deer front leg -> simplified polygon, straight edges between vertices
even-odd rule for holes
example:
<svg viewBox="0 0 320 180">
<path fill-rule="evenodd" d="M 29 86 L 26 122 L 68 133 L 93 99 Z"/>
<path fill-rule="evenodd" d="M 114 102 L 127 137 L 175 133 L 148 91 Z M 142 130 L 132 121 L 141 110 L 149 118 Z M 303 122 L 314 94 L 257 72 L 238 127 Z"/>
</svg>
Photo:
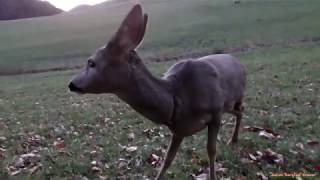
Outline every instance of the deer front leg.
<svg viewBox="0 0 320 180">
<path fill-rule="evenodd" d="M 217 180 L 215 169 L 216 150 L 216 145 L 217 137 L 220 127 L 221 118 L 221 114 L 215 116 L 208 126 L 208 136 L 207 149 L 209 161 L 209 166 L 210 170 L 209 179 L 212 180 Z"/>
<path fill-rule="evenodd" d="M 165 159 L 158 174 L 156 178 L 156 180 L 158 180 L 162 179 L 167 169 L 168 169 L 172 162 L 182 141 L 183 139 L 183 137 L 178 137 L 180 136 L 173 135 L 170 145 L 169 145 Z"/>
</svg>

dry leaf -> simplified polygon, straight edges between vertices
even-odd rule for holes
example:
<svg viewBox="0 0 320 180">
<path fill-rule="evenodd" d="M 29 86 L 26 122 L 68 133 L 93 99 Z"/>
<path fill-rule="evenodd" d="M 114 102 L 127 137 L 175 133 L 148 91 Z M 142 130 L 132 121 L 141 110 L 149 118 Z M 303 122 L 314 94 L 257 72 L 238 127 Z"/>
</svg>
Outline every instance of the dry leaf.
<svg viewBox="0 0 320 180">
<path fill-rule="evenodd" d="M 29 172 L 34 173 L 38 170 L 38 168 L 42 167 L 41 162 L 40 164 L 41 157 L 38 153 L 37 155 L 35 150 L 34 152 L 29 153 L 20 155 L 15 158 L 13 162 L 9 163 L 8 167 L 7 168 L 9 174 L 13 176 L 18 174 L 22 172 L 24 170 L 28 170 L 29 168 Z"/>
<path fill-rule="evenodd" d="M 268 161 L 268 162 L 282 165 L 284 162 L 284 160 L 283 155 L 277 153 L 273 151 L 269 148 L 265 150 L 264 153 L 263 157 L 262 158 Z"/>
<path fill-rule="evenodd" d="M 160 165 L 161 163 L 161 157 L 160 157 L 155 154 L 150 154 L 149 158 L 148 159 L 148 164 L 149 162 L 152 166 L 156 167 Z"/>
<path fill-rule="evenodd" d="M 260 151 L 256 151 L 257 156 L 262 157 L 263 155 L 264 154 Z"/>
<path fill-rule="evenodd" d="M 277 137 L 271 133 L 269 133 L 264 130 L 262 131 L 260 131 L 259 134 L 260 137 L 263 137 L 267 139 L 275 139 L 279 138 Z"/>
<path fill-rule="evenodd" d="M 253 155 L 249 153 L 248 155 L 251 160 L 256 161 L 257 161 L 257 158 Z"/>
<path fill-rule="evenodd" d="M 297 147 L 302 150 L 304 150 L 304 145 L 301 143 L 297 143 L 296 146 Z"/>
<path fill-rule="evenodd" d="M 0 136 L 0 143 L 6 141 L 8 139 L 4 136 Z"/>
<path fill-rule="evenodd" d="M 307 144 L 311 146 L 315 146 L 320 145 L 319 141 L 313 140 L 309 140 L 308 139 Z"/>
<path fill-rule="evenodd" d="M 91 168 L 92 172 L 97 173 L 101 173 L 102 172 L 101 168 L 97 167 L 98 166 L 94 166 Z"/>
<path fill-rule="evenodd" d="M 35 174 L 36 172 L 42 168 L 42 164 L 40 164 L 38 165 L 33 167 L 29 170 L 30 174 Z"/>
<path fill-rule="evenodd" d="M 133 141 L 135 137 L 135 134 L 133 133 L 129 133 L 128 135 L 128 139 L 129 141 Z"/>
<path fill-rule="evenodd" d="M 257 172 L 256 174 L 260 180 L 268 180 L 268 178 L 261 172 Z"/>
<path fill-rule="evenodd" d="M 97 161 L 92 161 L 90 164 L 94 166 L 97 166 L 98 162 L 97 164 Z"/>
<path fill-rule="evenodd" d="M 128 165 L 128 162 L 124 159 L 120 158 L 118 161 L 119 163 L 118 164 L 118 168 L 119 170 L 123 170 L 127 169 Z"/>
<path fill-rule="evenodd" d="M 247 131 L 256 132 L 258 132 L 264 130 L 263 128 L 255 126 L 244 126 L 243 129 Z"/>
<path fill-rule="evenodd" d="M 259 127 L 257 126 L 246 126 L 243 128 L 245 131 L 254 132 L 259 132 L 259 136 L 262 137 L 269 139 L 275 139 L 280 138 L 280 135 L 272 130 L 273 129 Z"/>
<path fill-rule="evenodd" d="M 298 153 L 298 152 L 291 149 L 290 148 L 289 152 L 295 155 L 299 154 Z"/>
<path fill-rule="evenodd" d="M 130 147 L 126 147 L 125 150 L 127 152 L 133 152 L 137 150 L 139 148 L 136 146 L 132 146 Z"/>
<path fill-rule="evenodd" d="M 218 173 L 226 173 L 228 169 L 229 168 L 225 168 L 221 167 L 222 168 L 219 168 L 215 171 Z"/>
<path fill-rule="evenodd" d="M 6 149 L 2 148 L 0 148 L 0 152 L 6 152 Z"/>
<path fill-rule="evenodd" d="M 54 141 L 53 145 L 58 149 L 63 149 L 65 147 L 64 140 L 59 139 L 56 141 Z"/>
<path fill-rule="evenodd" d="M 192 180 L 207 180 L 208 179 L 208 175 L 204 173 L 201 174 L 196 176 L 197 175 L 192 175 L 190 176 L 194 179 Z"/>
</svg>

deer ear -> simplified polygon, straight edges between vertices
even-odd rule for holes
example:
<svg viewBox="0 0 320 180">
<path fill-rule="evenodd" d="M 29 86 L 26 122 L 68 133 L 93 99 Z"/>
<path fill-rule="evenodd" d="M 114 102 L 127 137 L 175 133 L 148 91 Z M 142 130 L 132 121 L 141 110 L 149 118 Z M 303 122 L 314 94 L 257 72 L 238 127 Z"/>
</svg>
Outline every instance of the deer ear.
<svg viewBox="0 0 320 180">
<path fill-rule="evenodd" d="M 141 35 L 140 33 L 139 42 L 138 44 L 139 46 L 144 38 L 147 27 L 148 19 L 148 15 L 146 14 L 144 14 L 143 18 L 143 22 L 141 30 Z"/>
<path fill-rule="evenodd" d="M 116 52 L 122 52 L 120 53 L 127 52 L 133 50 L 139 45 L 143 38 L 146 29 L 147 17 L 146 15 L 143 15 L 141 5 L 137 4 L 131 10 L 123 21 L 120 27 L 116 33 L 111 40 L 109 44 L 112 44 L 113 48 L 115 48 Z"/>
</svg>

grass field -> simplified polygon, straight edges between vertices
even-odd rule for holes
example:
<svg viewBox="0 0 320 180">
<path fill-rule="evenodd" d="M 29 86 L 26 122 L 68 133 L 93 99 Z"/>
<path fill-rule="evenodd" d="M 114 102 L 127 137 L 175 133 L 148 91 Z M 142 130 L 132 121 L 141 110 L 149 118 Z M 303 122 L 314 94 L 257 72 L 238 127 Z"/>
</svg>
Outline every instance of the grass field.
<svg viewBox="0 0 320 180">
<path fill-rule="evenodd" d="M 140 50 L 143 57 L 158 57 L 162 59 L 178 54 L 210 50 L 218 48 L 237 48 L 247 47 L 252 48 L 266 44 L 272 44 L 276 43 L 287 44 L 293 41 L 319 39 L 320 18 L 320 2 L 316 0 L 303 1 L 299 0 L 242 0 L 241 4 L 235 5 L 232 0 L 146 0 L 141 2 L 145 10 L 150 16 L 149 27 L 145 40 Z M 1 29 L 0 34 L 0 74 L 17 73 L 26 71 L 72 67 L 82 64 L 83 60 L 96 48 L 105 44 L 117 28 L 120 22 L 134 2 L 115 5 L 102 5 L 83 12 L 72 12 L 53 17 L 7 22 L 0 22 Z"/>
<path fill-rule="evenodd" d="M 7 22 L 0 22 L 0 74 L 21 73 L 28 71 L 41 70 L 49 72 L 6 76 L 0 76 L 0 179 L 151 179 L 155 176 L 171 135 L 167 128 L 156 126 L 135 112 L 127 105 L 113 95 L 88 95 L 80 96 L 68 92 L 67 85 L 76 70 L 55 71 L 47 71 L 54 68 L 71 68 L 83 63 L 92 50 L 106 42 L 128 9 L 128 4 L 118 5 L 112 8 L 108 4 L 99 6 L 94 9 L 82 12 L 74 12 L 53 17 Z M 246 108 L 238 146 L 227 146 L 226 142 L 231 134 L 233 120 L 228 116 L 224 116 L 222 129 L 219 136 L 217 160 L 218 174 L 221 179 L 254 180 L 261 178 L 261 174 L 270 177 L 271 173 L 314 173 L 318 176 L 303 179 L 319 179 L 320 171 L 316 169 L 320 164 L 320 109 L 320 41 L 319 0 L 243 0 L 237 6 L 230 1 L 217 0 L 213 1 L 197 0 L 151 0 L 142 2 L 150 17 L 149 31 L 140 52 L 142 56 L 162 60 L 172 57 L 206 53 L 218 48 L 233 52 L 246 67 L 248 74 L 248 84 L 245 103 Z M 185 139 L 172 166 L 167 174 L 166 179 L 182 180 L 200 175 L 206 171 L 207 160 L 206 149 L 206 132 L 204 131 Z M 155 75 L 159 76 L 176 61 L 147 61 L 148 66 Z M 285 179 L 273 177 L 272 179 Z"/>
<path fill-rule="evenodd" d="M 143 176 L 154 177 L 157 170 L 148 162 L 148 158 L 152 153 L 163 157 L 163 150 L 168 143 L 170 132 L 165 128 L 160 128 L 136 114 L 133 110 L 113 96 L 105 95 L 94 96 L 94 95 L 79 96 L 68 92 L 66 86 L 69 79 L 75 73 L 71 71 L 0 77 L 2 86 L 0 94 L 1 130 L 0 136 L 5 136 L 6 140 L 0 145 L 6 149 L 0 162 L 0 177 L 8 177 L 6 168 L 14 162 L 18 155 L 33 152 L 41 157 L 33 163 L 42 167 L 31 176 L 28 170 L 11 179 L 29 178 L 34 179 L 40 179 L 51 178 L 55 179 L 85 176 L 91 179 L 99 174 L 112 179 L 116 177 L 121 178 L 141 179 Z M 320 50 L 319 44 L 315 44 L 289 48 L 277 48 L 237 54 L 248 69 L 248 88 L 246 100 L 246 112 L 242 126 L 258 126 L 271 129 L 280 134 L 281 138 L 276 140 L 270 140 L 259 137 L 257 133 L 244 131 L 240 135 L 239 145 L 235 147 L 228 147 L 225 142 L 230 135 L 232 121 L 227 117 L 223 118 L 226 122 L 220 134 L 217 162 L 227 169 L 224 173 L 219 173 L 219 177 L 237 177 L 244 175 L 249 179 L 256 179 L 256 172 L 262 172 L 268 176 L 272 172 L 303 172 L 316 173 L 315 167 L 320 161 L 318 145 L 307 145 L 310 140 L 319 141 L 320 113 L 318 106 L 320 102 L 319 90 L 320 80 L 319 64 Z M 170 170 L 172 179 L 184 179 L 199 170 L 206 162 L 206 153 L 205 149 L 206 133 L 202 132 L 186 139 L 179 152 L 176 161 Z M 259 162 L 250 162 L 248 154 L 253 154 L 257 151 L 263 151 L 270 148 L 275 152 L 283 155 L 284 164 L 272 164 L 264 159 Z M 165 63 L 153 63 L 149 65 L 154 73 L 160 75 L 172 62 Z M 101 170 L 100 174 L 92 170 L 92 161 L 96 161 Z M 137 151 L 127 152 L 123 147 L 136 147 Z M 63 140 L 62 148 L 58 143 Z"/>
</svg>

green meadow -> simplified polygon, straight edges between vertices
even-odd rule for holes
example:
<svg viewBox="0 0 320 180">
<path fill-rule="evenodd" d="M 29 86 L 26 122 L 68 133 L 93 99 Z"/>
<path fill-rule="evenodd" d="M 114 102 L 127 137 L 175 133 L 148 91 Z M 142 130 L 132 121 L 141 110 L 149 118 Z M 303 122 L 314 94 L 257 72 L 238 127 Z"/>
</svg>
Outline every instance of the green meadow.
<svg viewBox="0 0 320 180">
<path fill-rule="evenodd" d="M 145 12 L 149 14 L 149 24 L 147 33 L 143 44 L 140 48 L 140 52 L 143 57 L 156 57 L 163 59 L 184 53 L 210 51 L 223 48 L 235 48 L 240 50 L 245 47 L 250 48 L 273 44 L 282 44 L 286 45 L 298 41 L 319 40 L 319 34 L 320 24 L 319 20 L 320 14 L 318 0 L 303 1 L 299 0 L 243 0 L 241 4 L 234 5 L 231 0 L 154 0 L 142 1 Z M 116 30 L 133 3 L 121 3 L 113 5 L 108 3 L 86 11 L 72 12 L 53 17 L 5 22 L 0 22 L 0 52 L 1 56 L 0 63 L 0 73 L 17 73 L 26 71 L 73 67 L 82 65 L 87 56 L 91 54 L 94 49 L 105 44 Z"/>
<path fill-rule="evenodd" d="M 68 92 L 67 87 L 68 82 L 77 72 L 76 68 L 85 63 L 87 57 L 97 48 L 105 44 L 115 31 L 133 3 L 120 3 L 115 2 L 102 4 L 87 10 L 67 13 L 52 17 L 0 22 L 0 179 L 154 179 L 170 139 L 170 132 L 167 128 L 158 126 L 139 115 L 128 106 L 113 95 L 78 95 Z M 270 178 L 272 173 L 304 173 L 317 174 L 317 177 L 302 177 L 302 179 L 319 179 L 320 153 L 320 70 L 320 0 L 241 0 L 241 4 L 235 4 L 230 0 L 146 0 L 141 1 L 145 11 L 149 16 L 149 26 L 144 42 L 139 49 L 139 53 L 144 59 L 153 74 L 159 77 L 173 64 L 182 57 L 192 57 L 220 50 L 237 56 L 246 67 L 248 78 L 245 105 L 245 114 L 239 136 L 239 143 L 233 147 L 225 144 L 230 137 L 234 121 L 231 116 L 224 116 L 218 143 L 217 154 L 218 176 L 222 179 L 252 180 L 261 179 L 263 175 Z M 206 145 L 206 130 L 185 139 L 173 164 L 166 175 L 166 179 L 194 179 L 205 172 L 207 164 Z M 270 132 L 264 135 L 254 129 Z M 272 177 L 272 179 L 286 179 L 279 177 Z"/>
</svg>

